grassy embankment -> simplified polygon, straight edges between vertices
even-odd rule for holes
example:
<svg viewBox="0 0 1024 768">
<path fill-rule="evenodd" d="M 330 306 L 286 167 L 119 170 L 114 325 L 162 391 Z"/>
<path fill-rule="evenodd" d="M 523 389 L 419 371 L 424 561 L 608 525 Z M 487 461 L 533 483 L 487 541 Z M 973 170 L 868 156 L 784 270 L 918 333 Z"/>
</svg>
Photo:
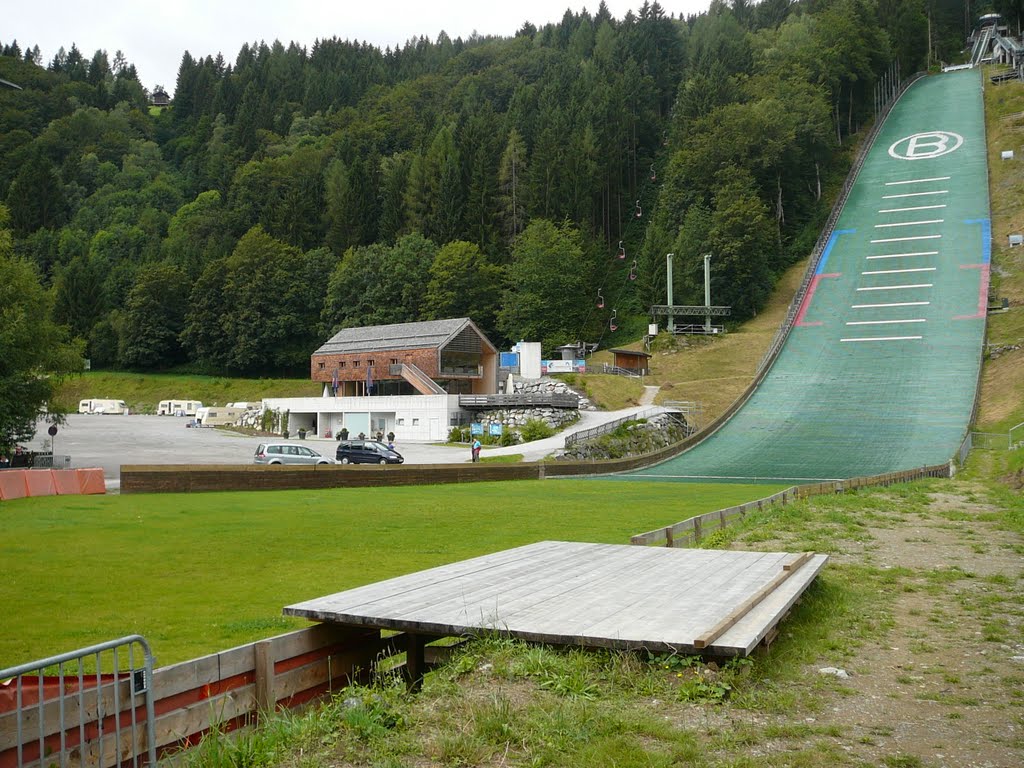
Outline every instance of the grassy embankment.
<svg viewBox="0 0 1024 768">
<path fill-rule="evenodd" d="M 72 377 L 65 382 L 56 401 L 59 406 L 73 413 L 77 411 L 79 401 L 88 398 L 104 398 L 124 400 L 133 413 L 156 414 L 159 401 L 169 399 L 197 399 L 207 405 L 223 405 L 228 402 L 257 401 L 265 397 L 301 397 L 320 396 L 323 385 L 306 379 L 248 379 L 178 374 L 140 374 L 124 372 L 95 371 Z"/>
<path fill-rule="evenodd" d="M 1024 101 L 1024 85 L 1012 83 L 1002 86 L 987 86 L 985 94 L 993 244 L 992 296 L 1010 299 L 1010 312 L 989 314 L 987 340 L 990 346 L 1024 345 L 1024 247 L 1008 248 L 1008 234 L 1024 234 Z M 1024 349 L 1005 353 L 985 362 L 977 423 L 979 431 L 1005 432 L 1011 427 L 1024 421 Z M 1015 159 L 1007 161 L 1000 160 L 1001 150 L 1015 149 Z"/>
</svg>

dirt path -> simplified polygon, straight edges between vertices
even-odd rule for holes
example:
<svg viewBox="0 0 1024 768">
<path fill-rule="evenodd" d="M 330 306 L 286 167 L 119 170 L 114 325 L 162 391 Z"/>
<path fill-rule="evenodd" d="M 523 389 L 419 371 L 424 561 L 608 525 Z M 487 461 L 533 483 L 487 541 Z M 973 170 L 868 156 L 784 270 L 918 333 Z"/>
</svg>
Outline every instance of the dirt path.
<svg viewBox="0 0 1024 768">
<path fill-rule="evenodd" d="M 832 662 L 820 659 L 807 667 L 806 684 L 825 691 L 821 710 L 805 719 L 815 730 L 842 734 L 832 744 L 852 759 L 878 765 L 1018 768 L 1024 764 L 1024 606 L 1019 595 L 1024 573 L 1024 539 L 990 521 L 990 509 L 969 486 L 957 485 L 955 492 L 931 493 L 923 512 L 874 515 L 858 541 L 843 541 L 842 550 L 833 556 L 833 563 L 899 571 L 890 600 L 891 621 L 880 641 L 866 640 L 840 666 L 851 676 L 844 680 L 818 671 Z"/>
</svg>

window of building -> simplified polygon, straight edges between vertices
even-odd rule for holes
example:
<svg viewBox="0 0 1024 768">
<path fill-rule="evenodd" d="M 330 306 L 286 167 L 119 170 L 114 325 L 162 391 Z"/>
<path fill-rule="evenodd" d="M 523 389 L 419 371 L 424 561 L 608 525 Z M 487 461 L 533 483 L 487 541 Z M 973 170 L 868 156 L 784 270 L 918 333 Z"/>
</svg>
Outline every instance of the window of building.
<svg viewBox="0 0 1024 768">
<path fill-rule="evenodd" d="M 397 418 L 396 422 L 397 426 L 404 426 L 405 424 L 405 419 L 403 418 Z"/>
<path fill-rule="evenodd" d="M 417 418 L 413 418 L 412 421 L 412 426 L 419 426 L 419 419 Z"/>
<path fill-rule="evenodd" d="M 325 368 L 325 363 L 323 362 L 319 362 L 319 369 L 321 369 L 321 370 Z"/>
<path fill-rule="evenodd" d="M 345 361 L 341 361 L 339 364 L 339 368 L 344 368 L 346 367 L 346 363 Z"/>
<path fill-rule="evenodd" d="M 359 367 L 360 365 L 360 361 L 358 360 L 354 360 L 353 363 L 353 367 Z"/>
<path fill-rule="evenodd" d="M 395 365 L 399 364 L 399 360 L 397 358 L 393 358 L 389 361 L 391 365 Z"/>
<path fill-rule="evenodd" d="M 367 366 L 369 367 L 373 367 L 374 365 L 374 359 L 368 359 L 367 362 Z"/>
</svg>

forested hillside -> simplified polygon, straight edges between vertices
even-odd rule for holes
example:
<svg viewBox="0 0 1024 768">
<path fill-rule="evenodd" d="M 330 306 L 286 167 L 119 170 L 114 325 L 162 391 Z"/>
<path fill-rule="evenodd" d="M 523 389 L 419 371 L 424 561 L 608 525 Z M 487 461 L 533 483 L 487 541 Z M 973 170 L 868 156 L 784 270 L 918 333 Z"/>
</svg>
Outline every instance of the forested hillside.
<svg viewBox="0 0 1024 768">
<path fill-rule="evenodd" d="M 715 302 L 732 305 L 739 320 L 756 313 L 783 268 L 808 252 L 828 208 L 827 190 L 845 171 L 851 137 L 873 118 L 874 83 L 898 59 L 905 75 L 927 65 L 930 15 L 932 61 L 957 56 L 967 23 L 962 3 L 949 0 L 732 0 L 696 17 L 674 19 L 656 2 L 616 20 L 602 3 L 594 14 L 566 12 L 559 23 L 524 27 L 508 38 L 413 40 L 395 51 L 325 36 L 309 48 L 279 42 L 244 45 L 233 61 L 205 52 L 184 52 L 170 108 L 152 109 L 134 66 L 101 50 L 88 59 L 73 45 L 46 63 L 27 41 L 2 45 L 0 77 L 22 89 L 0 88 L 0 184 L 16 256 L 33 264 L 52 304 L 52 318 L 84 341 L 93 367 L 303 375 L 312 349 L 340 327 L 469 315 L 497 340 L 608 341 L 613 310 L 624 330 L 638 327 L 649 304 L 664 302 L 664 253 L 676 253 L 676 302 L 701 302 L 701 253 L 713 253 Z"/>
</svg>

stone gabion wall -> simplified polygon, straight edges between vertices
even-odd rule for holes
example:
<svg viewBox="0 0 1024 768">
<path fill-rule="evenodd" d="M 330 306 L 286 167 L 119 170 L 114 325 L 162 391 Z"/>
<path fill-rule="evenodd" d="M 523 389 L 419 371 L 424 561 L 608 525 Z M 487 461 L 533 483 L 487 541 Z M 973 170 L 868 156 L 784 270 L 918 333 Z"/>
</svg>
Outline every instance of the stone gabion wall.
<svg viewBox="0 0 1024 768">
<path fill-rule="evenodd" d="M 579 398 L 579 410 L 597 410 L 595 406 L 584 396 L 570 387 L 562 381 L 547 377 L 534 380 L 523 379 L 517 376 L 512 378 L 513 388 L 511 394 L 576 394 Z"/>
<path fill-rule="evenodd" d="M 540 420 L 555 429 L 576 421 L 580 416 L 577 410 L 546 407 L 529 407 L 527 408 L 513 408 L 485 411 L 480 412 L 475 418 L 484 425 L 484 430 L 488 430 L 490 424 L 500 424 L 506 428 L 518 431 L 531 420 Z"/>
<path fill-rule="evenodd" d="M 583 441 L 574 444 L 557 458 L 567 460 L 582 461 L 599 460 L 642 455 L 655 452 L 681 440 L 687 436 L 688 432 L 685 425 L 663 414 L 648 419 L 645 423 L 630 425 L 622 434 L 615 432 L 599 436 L 591 440 Z"/>
<path fill-rule="evenodd" d="M 238 420 L 236 424 L 238 426 L 255 429 L 262 429 L 262 418 L 263 408 L 250 408 L 245 411 Z"/>
</svg>

